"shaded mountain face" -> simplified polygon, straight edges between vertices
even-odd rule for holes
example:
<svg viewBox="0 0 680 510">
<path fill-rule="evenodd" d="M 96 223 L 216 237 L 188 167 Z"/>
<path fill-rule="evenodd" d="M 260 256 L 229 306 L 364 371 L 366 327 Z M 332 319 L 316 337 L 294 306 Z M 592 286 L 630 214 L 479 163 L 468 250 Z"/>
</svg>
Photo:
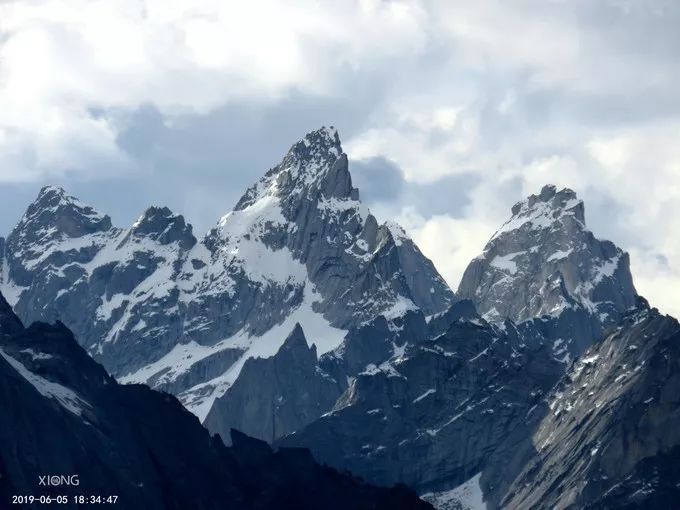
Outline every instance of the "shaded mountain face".
<svg viewBox="0 0 680 510">
<path fill-rule="evenodd" d="M 447 328 L 443 336 L 407 347 L 401 357 L 367 369 L 352 379 L 332 410 L 295 433 L 276 441 L 278 445 L 307 445 L 318 460 L 351 471 L 378 484 L 406 483 L 441 508 L 465 508 L 471 493 L 483 508 L 523 509 L 612 508 L 673 508 L 679 498 L 680 436 L 676 424 L 680 418 L 680 326 L 675 319 L 662 315 L 638 297 L 635 304 L 601 342 L 596 342 L 567 368 L 555 359 L 548 343 L 537 335 L 533 321 L 516 326 L 509 320 L 498 326 L 472 314 L 470 302 L 462 301 L 428 323 L 432 332 Z M 543 328 L 554 330 L 547 322 L 564 320 L 561 316 L 541 320 Z"/>
<path fill-rule="evenodd" d="M 211 437 L 195 417 L 170 395 L 159 393 L 141 385 L 120 385 L 81 348 L 65 326 L 40 323 L 24 328 L 0 295 L 0 405 L 4 411 L 0 424 L 0 501 L 8 505 L 12 494 L 93 494 L 117 496 L 116 509 L 223 509 L 315 509 L 319 508 L 404 509 L 432 508 L 405 488 L 380 489 L 315 463 L 308 451 L 301 449 L 284 449 L 274 452 L 267 444 L 234 431 L 232 437 L 233 447 L 226 449 L 219 437 Z M 39 487 L 39 475 L 78 475 L 79 486 Z"/>
<path fill-rule="evenodd" d="M 480 256 L 473 260 L 464 273 L 458 292 L 460 297 L 472 300 L 481 314 L 489 320 L 501 320 L 508 318 L 518 322 L 545 316 L 557 316 L 566 312 L 570 314 L 566 323 L 579 331 L 578 335 L 560 330 L 555 331 L 555 355 L 564 360 L 579 354 L 608 327 L 616 324 L 623 313 L 635 304 L 636 293 L 630 272 L 628 255 L 610 242 L 597 239 L 586 227 L 583 202 L 569 189 L 558 190 L 553 186 L 545 186 L 538 195 L 533 195 L 512 207 L 512 216 L 493 236 Z"/>
<path fill-rule="evenodd" d="M 203 239 L 197 240 L 183 217 L 161 207 L 150 207 L 129 230 L 113 227 L 109 219 L 57 187 L 45 187 L 7 239 L 2 289 L 24 322 L 60 320 L 74 330 L 84 347 L 120 381 L 144 383 L 174 393 L 202 419 L 206 416 L 213 402 L 233 384 L 248 358 L 273 356 L 298 322 L 323 354 L 335 349 L 349 330 L 381 314 L 391 321 L 416 308 L 428 315 L 445 310 L 455 297 L 433 266 L 396 224 L 379 224 L 358 199 L 336 131 L 322 127 L 293 145 L 281 162 L 248 190 L 233 209 Z"/>
<path fill-rule="evenodd" d="M 203 424 L 212 432 L 228 438 L 226 433 L 232 429 L 246 431 L 250 435 L 269 442 L 298 430 L 320 416 L 332 407 L 344 388 L 334 379 L 319 368 L 315 344 L 310 347 L 301 326 L 297 324 L 277 353 L 271 358 L 253 358 L 246 361 L 239 377 L 226 394 L 216 400 Z"/>
<path fill-rule="evenodd" d="M 269 358 L 249 359 L 244 366 L 238 379 L 220 398 L 216 399 L 204 423 L 208 429 L 223 436 L 233 427 L 251 435 L 271 442 L 281 437 L 299 430 L 332 409 L 340 396 L 347 388 L 350 380 L 368 367 L 380 366 L 401 357 L 408 347 L 424 341 L 429 337 L 428 325 L 422 312 L 418 310 L 388 320 L 383 315 L 350 330 L 339 347 L 317 359 L 316 346 L 307 347 L 314 340 L 306 338 L 301 326 L 297 324 L 277 354 Z"/>
<path fill-rule="evenodd" d="M 466 508 L 465 498 L 473 493 L 478 504 L 494 508 L 645 508 L 647 504 L 667 506 L 676 496 L 678 446 L 671 423 L 675 418 L 677 403 L 667 396 L 661 408 L 651 408 L 650 391 L 673 395 L 678 355 L 665 344 L 677 342 L 677 322 L 652 310 L 634 292 L 626 255 L 609 242 L 597 240 L 585 229 L 582 204 L 571 191 L 549 187 L 515 207 L 513 219 L 493 237 L 483 257 L 473 262 L 465 275 L 469 282 L 474 274 L 489 286 L 428 319 L 423 334 L 408 334 L 419 341 L 407 342 L 398 356 L 386 357 L 388 343 L 380 340 L 380 331 L 394 328 L 377 320 L 357 330 L 354 345 L 348 337 L 337 351 L 355 362 L 337 362 L 332 351 L 320 360 L 326 372 L 334 375 L 334 367 L 344 367 L 338 373 L 350 376 L 347 389 L 328 413 L 291 435 L 279 439 L 276 444 L 309 446 L 317 459 L 357 473 L 376 483 L 405 482 L 442 508 Z M 625 382 L 632 378 L 645 378 L 644 391 Z M 496 259 L 509 253 L 514 264 L 503 265 Z M 651 414 L 638 415 L 640 400 Z M 606 454 L 606 467 L 592 459 Z M 477 315 L 475 304 L 487 310 L 483 317 Z M 554 289 L 548 285 L 554 276 L 561 281 Z M 357 369 L 373 356 L 378 362 Z M 599 367 L 594 361 L 607 358 L 607 364 Z M 353 357 L 343 350 L 353 348 Z M 552 256 L 559 247 L 565 252 Z M 580 413 L 569 414 L 580 405 Z M 488 311 L 492 306 L 503 314 Z"/>
<path fill-rule="evenodd" d="M 554 385 L 562 373 L 562 364 L 554 360 L 549 349 L 540 343 L 528 344 L 509 320 L 503 328 L 492 325 L 471 311 L 469 302 L 460 302 L 446 314 L 450 321 L 443 334 L 432 340 L 407 345 L 401 355 L 379 365 L 370 365 L 355 377 L 329 413 L 293 434 L 279 440 L 279 445 L 307 445 L 320 462 L 352 471 L 375 483 L 388 484 L 401 481 L 421 492 L 444 490 L 459 485 L 484 470 L 491 455 L 509 433 L 524 427 L 524 417 Z"/>
<path fill-rule="evenodd" d="M 680 432 L 677 425 L 680 418 L 680 326 L 675 319 L 663 315 L 640 300 L 636 309 L 627 314 L 619 325 L 600 343 L 593 346 L 575 363 L 534 415 L 535 432 L 513 448 L 516 455 L 497 460 L 495 467 L 482 476 L 482 483 L 494 496 L 494 506 L 510 509 L 531 508 L 674 508 L 680 499 L 678 462 L 680 458 Z"/>
</svg>

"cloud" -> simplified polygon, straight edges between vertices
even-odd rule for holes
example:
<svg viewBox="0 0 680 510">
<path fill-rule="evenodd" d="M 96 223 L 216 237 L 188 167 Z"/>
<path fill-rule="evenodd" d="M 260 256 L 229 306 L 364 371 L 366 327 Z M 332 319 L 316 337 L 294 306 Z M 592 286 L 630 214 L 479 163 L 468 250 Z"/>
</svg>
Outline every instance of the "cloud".
<svg viewBox="0 0 680 510">
<path fill-rule="evenodd" d="M 193 113 L 205 115 L 225 104 L 247 101 L 265 104 L 283 100 L 293 91 L 328 97 L 342 94 L 343 81 L 335 78 L 370 68 L 369 74 L 379 73 L 384 61 L 402 60 L 418 54 L 425 41 L 426 12 L 415 2 L 395 1 L 388 4 L 367 0 L 352 5 L 306 1 L 291 5 L 269 0 L 242 3 L 205 1 L 187 3 L 176 0 L 74 0 L 68 1 L 18 1 L 0 4 L 0 73 L 3 79 L 0 85 L 0 181 L 36 180 L 49 175 L 61 175 L 66 169 L 96 176 L 110 177 L 89 155 L 96 154 L 122 167 L 126 162 L 116 146 L 117 130 L 103 117 L 90 115 L 94 108 L 135 110 L 145 104 L 153 104 L 166 118 Z"/>
<path fill-rule="evenodd" d="M 321 125 L 337 125 L 350 158 L 355 182 L 379 218 L 399 218 L 455 288 L 465 266 L 507 216 L 511 205 L 549 182 L 574 188 L 585 200 L 588 223 L 598 236 L 609 238 L 630 251 L 637 288 L 665 310 L 680 314 L 680 300 L 674 291 L 680 283 L 680 233 L 674 218 L 680 216 L 680 155 L 677 142 L 680 129 L 680 99 L 675 84 L 679 82 L 680 4 L 672 0 L 647 1 L 605 0 L 486 2 L 397 0 L 303 1 L 292 4 L 269 0 L 242 2 L 159 0 L 22 0 L 0 3 L 0 193 L 12 196 L 2 201 L 0 223 L 6 231 L 21 213 L 22 203 L 43 183 L 60 183 L 112 215 L 117 223 L 127 225 L 150 203 L 164 203 L 185 214 L 201 233 L 229 210 L 246 187 L 277 162 L 295 140 Z"/>
<path fill-rule="evenodd" d="M 635 283 L 639 292 L 664 311 L 680 316 L 680 303 L 674 295 L 680 281 L 680 239 L 676 222 L 668 220 L 680 215 L 680 152 L 675 141 L 680 134 L 680 123 L 662 123 L 632 128 L 616 129 L 592 138 L 564 153 L 533 159 L 525 164 L 498 169 L 469 190 L 470 203 L 462 220 L 448 223 L 440 217 L 407 222 L 412 215 L 408 208 L 404 210 L 404 221 L 414 237 L 422 239 L 423 251 L 433 258 L 452 286 L 457 286 L 464 268 L 451 254 L 461 253 L 474 243 L 478 254 L 487 238 L 508 216 L 512 203 L 538 190 L 547 182 L 575 189 L 585 201 L 587 222 L 598 237 L 611 239 L 630 252 Z M 450 239 L 461 234 L 468 245 L 463 249 L 454 240 L 442 241 L 442 224 L 452 227 Z"/>
</svg>

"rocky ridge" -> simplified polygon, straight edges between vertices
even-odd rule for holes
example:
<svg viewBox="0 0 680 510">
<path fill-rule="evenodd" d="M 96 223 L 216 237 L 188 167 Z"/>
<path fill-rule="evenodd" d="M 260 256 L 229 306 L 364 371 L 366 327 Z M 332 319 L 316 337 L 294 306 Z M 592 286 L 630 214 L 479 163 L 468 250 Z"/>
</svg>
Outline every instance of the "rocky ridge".
<svg viewBox="0 0 680 510">
<path fill-rule="evenodd" d="M 680 435 L 675 425 L 679 419 L 680 349 L 680 326 L 675 319 L 661 314 L 640 298 L 637 305 L 603 341 L 592 346 L 572 367 L 541 405 L 542 409 L 533 416 L 535 432 L 525 438 L 515 450 L 514 458 L 506 457 L 503 470 L 498 464 L 481 477 L 490 495 L 503 495 L 491 500 L 493 507 L 515 509 L 538 506 L 549 508 L 673 508 L 680 496 L 677 462 L 680 458 Z M 517 470 L 507 469 L 511 465 L 517 466 Z"/>
<path fill-rule="evenodd" d="M 60 320 L 74 330 L 85 348 L 122 382 L 141 382 L 176 394 L 188 408 L 204 419 L 215 400 L 233 384 L 248 358 L 273 356 L 297 322 L 315 342 L 320 356 L 338 347 L 349 330 L 379 314 L 392 320 L 416 308 L 430 314 L 444 310 L 455 298 L 432 264 L 395 224 L 380 225 L 360 201 L 335 129 L 322 127 L 293 145 L 281 162 L 253 186 L 204 238 L 197 240 L 186 221 L 166 208 L 150 207 L 129 230 L 112 227 L 110 219 L 56 187 L 45 187 L 7 239 L 2 287 L 24 322 Z"/>
<path fill-rule="evenodd" d="M 650 360 L 659 350 L 676 359 L 673 349 L 663 351 L 670 325 L 636 330 L 642 316 L 659 319 L 639 301 L 630 274 L 628 256 L 611 242 L 599 240 L 586 228 L 584 207 L 573 191 L 548 186 L 513 207 L 511 216 L 467 269 L 456 297 L 400 227 L 389 223 L 380 226 L 360 202 L 335 130 L 322 128 L 294 145 L 279 165 L 271 169 L 203 239 L 197 240 L 185 220 L 164 208 L 150 208 L 130 230 L 115 229 L 105 217 L 57 188 L 45 188 L 6 242 L 1 284 L 26 318 L 60 319 L 83 330 L 86 347 L 124 382 L 142 382 L 174 393 L 214 431 L 226 437 L 233 426 L 278 445 L 309 445 L 317 459 L 380 484 L 407 483 L 440 505 L 455 504 L 461 490 L 472 490 L 490 506 L 514 508 L 543 504 L 525 485 L 537 484 L 541 497 L 558 507 L 666 502 L 673 494 L 675 436 L 656 433 L 659 419 L 672 414 L 665 406 L 644 423 L 654 435 L 651 448 L 637 431 L 626 436 L 604 417 L 584 411 L 563 419 L 579 401 L 591 403 L 575 381 L 580 373 L 588 373 L 597 350 L 628 337 L 648 339 Z M 626 387 L 610 365 L 599 367 L 585 383 L 612 397 L 605 407 L 622 415 L 615 402 L 625 401 L 637 386 Z M 622 448 L 609 450 L 608 471 L 593 463 L 590 432 L 614 444 L 635 445 L 624 470 L 611 467 L 626 455 Z M 565 438 L 559 445 L 535 451 L 536 441 L 547 441 L 555 430 Z M 94 328 L 83 316 L 82 309 L 96 317 Z M 672 365 L 662 371 L 670 382 L 675 378 Z M 564 458 L 574 468 L 567 477 L 562 469 Z M 578 396 L 563 404 L 566 393 Z"/>
<path fill-rule="evenodd" d="M 465 271 L 458 290 L 459 297 L 471 300 L 484 317 L 492 321 L 501 321 L 508 317 L 517 323 L 543 317 L 556 317 L 567 314 L 563 324 L 572 329 L 571 333 L 558 328 L 553 334 L 555 357 L 568 361 L 579 355 L 608 328 L 616 324 L 624 313 L 635 304 L 636 293 L 630 271 L 628 254 L 610 242 L 597 239 L 586 226 L 583 202 L 569 189 L 558 190 L 555 186 L 547 185 L 540 192 L 513 206 L 511 218 L 492 236 L 481 255 L 472 261 Z"/>
<path fill-rule="evenodd" d="M 315 344 L 309 345 L 301 327 L 298 323 L 276 354 L 269 358 L 251 358 L 246 361 L 239 377 L 225 395 L 217 399 L 203 424 L 212 432 L 222 434 L 232 429 L 247 431 L 249 435 L 269 442 L 300 429 L 320 416 L 333 406 L 343 390 L 343 386 L 319 368 Z"/>
<path fill-rule="evenodd" d="M 460 485 L 483 470 L 489 458 L 508 433 L 523 425 L 523 418 L 550 390 L 562 373 L 563 365 L 554 359 L 543 343 L 528 344 L 510 320 L 502 328 L 489 323 L 477 315 L 469 316 L 470 302 L 454 304 L 448 315 L 451 320 L 444 334 L 418 344 L 408 344 L 400 355 L 378 366 L 372 364 L 354 377 L 331 411 L 309 425 L 277 442 L 281 445 L 307 445 L 319 461 L 350 470 L 375 483 L 390 484 L 398 480 L 422 492 L 439 491 Z"/>
</svg>

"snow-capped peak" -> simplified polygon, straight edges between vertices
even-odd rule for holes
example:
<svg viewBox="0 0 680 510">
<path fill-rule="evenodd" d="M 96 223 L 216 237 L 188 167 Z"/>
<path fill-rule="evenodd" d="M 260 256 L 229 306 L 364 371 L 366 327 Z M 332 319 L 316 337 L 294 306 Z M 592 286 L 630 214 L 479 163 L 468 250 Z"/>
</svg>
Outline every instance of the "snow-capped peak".
<svg viewBox="0 0 680 510">
<path fill-rule="evenodd" d="M 15 229 L 15 231 L 28 237 L 32 235 L 54 237 L 77 237 L 96 232 L 111 229 L 111 221 L 108 215 L 103 215 L 93 208 L 68 193 L 62 188 L 58 186 L 45 186 L 40 191 L 35 201 L 31 204 Z"/>
<path fill-rule="evenodd" d="M 236 205 L 235 210 L 245 209 L 264 197 L 274 195 L 280 197 L 294 197 L 302 195 L 318 195 L 328 198 L 347 198 L 358 199 L 358 191 L 352 187 L 351 178 L 347 168 L 347 158 L 342 149 L 339 136 L 334 127 L 324 127 L 309 133 L 291 147 L 281 162 L 250 188 L 246 192 Z"/>
<path fill-rule="evenodd" d="M 401 245 L 403 241 L 411 241 L 408 235 L 401 225 L 393 221 L 389 220 L 383 223 L 390 233 L 396 245 L 399 246 Z"/>
<path fill-rule="evenodd" d="M 433 266 L 396 225 L 381 227 L 359 199 L 358 189 L 353 188 L 347 160 L 335 128 L 322 128 L 306 135 L 289 149 L 281 161 L 252 186 L 233 209 L 198 243 L 183 218 L 162 207 L 150 207 L 128 231 L 114 228 L 73 238 L 58 236 L 48 242 L 35 236 L 22 237 L 23 227 L 14 231 L 7 244 L 8 280 L 2 280 L 22 318 L 51 320 L 57 317 L 76 330 L 84 345 L 116 376 L 128 381 L 145 382 L 179 395 L 185 405 L 203 417 L 214 401 L 236 380 L 247 358 L 273 356 L 297 321 L 323 354 L 337 347 L 348 330 L 380 314 L 395 318 L 418 306 L 426 315 L 443 311 L 454 298 L 451 291 Z M 53 207 L 81 212 L 92 221 L 107 219 L 57 188 L 47 188 L 40 206 L 30 207 L 26 217 L 38 216 L 37 210 Z M 56 214 L 52 211 L 39 220 L 42 225 L 52 225 Z M 94 321 L 83 322 L 81 317 L 95 317 Z"/>
<path fill-rule="evenodd" d="M 178 242 L 182 248 L 187 249 L 192 247 L 196 244 L 196 240 L 192 233 L 192 226 L 186 223 L 183 216 L 172 212 L 169 208 L 153 206 L 146 209 L 146 210 L 133 225 L 130 231 L 131 235 L 150 238 L 164 245 L 174 242 Z"/>
<path fill-rule="evenodd" d="M 540 193 L 531 195 L 526 199 L 515 204 L 512 208 L 512 217 L 492 236 L 493 240 L 505 234 L 524 228 L 529 230 L 534 229 L 552 228 L 556 222 L 571 221 L 576 228 L 585 229 L 585 218 L 583 201 L 579 199 L 573 190 L 566 188 L 558 191 L 556 186 L 550 184 L 543 187 Z"/>
<path fill-rule="evenodd" d="M 294 147 L 301 143 L 308 147 L 313 147 L 317 150 L 334 151 L 337 157 L 342 150 L 341 147 L 340 138 L 337 129 L 333 126 L 327 127 L 323 126 L 320 128 L 310 132 L 305 135 L 302 140 L 295 144 Z"/>
<path fill-rule="evenodd" d="M 513 206 L 511 218 L 498 230 L 487 244 L 482 254 L 471 262 L 465 272 L 459 288 L 459 296 L 473 301 L 482 315 L 489 320 L 501 320 L 508 318 L 518 321 L 544 316 L 556 317 L 576 307 L 590 317 L 585 329 L 593 332 L 580 335 L 599 334 L 600 326 L 610 324 L 634 303 L 636 294 L 630 273 L 628 255 L 609 241 L 599 240 L 586 228 L 583 203 L 572 189 L 557 190 L 555 186 L 547 185 L 538 194 L 532 195 Z"/>
</svg>

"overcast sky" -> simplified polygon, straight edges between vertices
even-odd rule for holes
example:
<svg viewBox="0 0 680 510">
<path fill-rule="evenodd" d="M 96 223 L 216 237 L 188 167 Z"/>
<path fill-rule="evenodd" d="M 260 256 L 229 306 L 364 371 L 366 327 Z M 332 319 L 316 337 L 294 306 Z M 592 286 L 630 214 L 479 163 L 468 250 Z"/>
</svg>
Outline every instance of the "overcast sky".
<svg viewBox="0 0 680 510">
<path fill-rule="evenodd" d="M 455 289 L 465 266 L 508 215 L 512 204 L 549 183 L 574 188 L 586 202 L 587 223 L 598 237 L 609 238 L 630 252 L 636 288 L 662 310 L 680 316 L 680 2 L 672 0 L 397 1 L 258 1 L 94 0 L 26 1 L 0 0 L 0 232 L 8 232 L 44 183 L 59 184 L 111 216 L 118 225 L 127 226 L 150 204 L 167 205 L 186 216 L 199 235 L 230 210 L 244 189 L 278 161 L 293 142 L 320 125 L 336 125 L 351 161 L 351 170 L 365 200 L 380 219 L 398 218 Z"/>
</svg>

